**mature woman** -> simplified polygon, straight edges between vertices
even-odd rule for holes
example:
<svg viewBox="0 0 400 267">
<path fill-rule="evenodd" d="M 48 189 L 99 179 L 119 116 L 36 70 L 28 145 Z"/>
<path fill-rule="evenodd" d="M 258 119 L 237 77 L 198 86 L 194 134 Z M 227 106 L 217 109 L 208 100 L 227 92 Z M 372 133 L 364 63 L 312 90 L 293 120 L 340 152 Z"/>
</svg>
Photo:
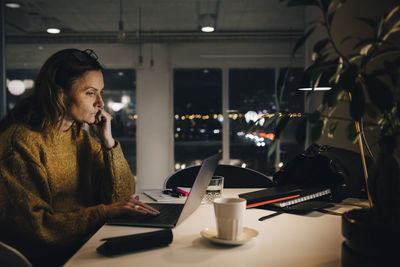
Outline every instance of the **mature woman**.
<svg viewBox="0 0 400 267">
<path fill-rule="evenodd" d="M 56 266 L 62 264 L 109 218 L 125 214 L 136 213 L 154 215 L 159 213 L 133 196 L 134 178 L 124 157 L 119 143 L 113 138 L 111 130 L 111 116 L 103 109 L 104 103 L 100 94 L 104 86 L 101 66 L 92 50 L 65 49 L 54 54 L 44 64 L 37 78 L 34 92 L 14 108 L 0 123 L 0 240 L 18 249 L 35 265 L 41 266 L 46 265 Z M 88 123 L 100 142 L 93 139 L 87 131 L 80 129 L 83 123 Z"/>
</svg>

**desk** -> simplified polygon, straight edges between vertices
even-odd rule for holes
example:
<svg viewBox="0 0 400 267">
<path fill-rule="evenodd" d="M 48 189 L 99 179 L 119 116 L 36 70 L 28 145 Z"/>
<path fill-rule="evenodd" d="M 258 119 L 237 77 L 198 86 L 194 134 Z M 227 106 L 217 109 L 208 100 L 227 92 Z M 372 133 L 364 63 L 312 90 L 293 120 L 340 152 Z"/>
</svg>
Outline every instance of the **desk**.
<svg viewBox="0 0 400 267">
<path fill-rule="evenodd" d="M 175 266 L 197 266 L 201 267 L 224 266 L 249 266 L 254 267 L 263 266 L 340 266 L 342 237 L 341 230 L 341 216 L 313 212 L 306 216 L 287 214 L 282 214 L 261 222 L 257 219 L 274 212 L 258 209 L 247 209 L 245 215 L 244 226 L 253 228 L 259 231 L 257 238 L 241 246 L 228 247 L 211 243 L 200 236 L 200 231 L 207 227 L 215 227 L 215 220 L 212 204 L 202 204 L 195 212 L 173 230 L 173 242 L 167 247 L 121 255 L 113 257 L 106 257 L 97 253 L 96 249 L 102 242 L 102 238 L 126 235 L 155 230 L 155 228 L 146 228 L 104 225 L 64 266 L 119 266 L 157 266 L 162 267 Z M 248 189 L 223 189 L 223 197 L 236 196 L 241 193 L 252 191 Z"/>
</svg>

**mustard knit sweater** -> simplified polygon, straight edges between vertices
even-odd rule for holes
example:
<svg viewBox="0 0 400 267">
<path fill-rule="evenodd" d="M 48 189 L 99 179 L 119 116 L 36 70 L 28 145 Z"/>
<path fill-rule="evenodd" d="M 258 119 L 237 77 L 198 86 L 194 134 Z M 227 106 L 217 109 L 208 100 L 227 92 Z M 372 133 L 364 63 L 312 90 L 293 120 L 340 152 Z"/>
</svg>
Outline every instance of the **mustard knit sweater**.
<svg viewBox="0 0 400 267">
<path fill-rule="evenodd" d="M 133 194 L 134 179 L 119 144 L 109 150 L 105 149 L 84 130 L 80 130 L 75 126 L 66 132 L 54 134 L 46 134 L 31 129 L 25 125 L 12 125 L 0 135 L 0 239 L 20 250 L 29 259 L 34 262 L 44 257 L 55 256 L 76 249 L 101 227 L 106 221 L 104 205 L 127 198 Z"/>
</svg>

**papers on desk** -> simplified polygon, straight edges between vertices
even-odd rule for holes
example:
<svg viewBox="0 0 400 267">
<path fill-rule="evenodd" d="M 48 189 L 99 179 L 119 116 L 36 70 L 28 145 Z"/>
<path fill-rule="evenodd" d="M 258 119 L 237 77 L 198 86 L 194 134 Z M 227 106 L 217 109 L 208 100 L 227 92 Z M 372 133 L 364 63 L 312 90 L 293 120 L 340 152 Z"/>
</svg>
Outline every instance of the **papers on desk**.
<svg viewBox="0 0 400 267">
<path fill-rule="evenodd" d="M 149 190 L 142 192 L 153 200 L 157 202 L 164 203 L 185 203 L 187 197 L 174 197 L 167 194 L 164 194 L 162 191 L 164 190 Z"/>
</svg>

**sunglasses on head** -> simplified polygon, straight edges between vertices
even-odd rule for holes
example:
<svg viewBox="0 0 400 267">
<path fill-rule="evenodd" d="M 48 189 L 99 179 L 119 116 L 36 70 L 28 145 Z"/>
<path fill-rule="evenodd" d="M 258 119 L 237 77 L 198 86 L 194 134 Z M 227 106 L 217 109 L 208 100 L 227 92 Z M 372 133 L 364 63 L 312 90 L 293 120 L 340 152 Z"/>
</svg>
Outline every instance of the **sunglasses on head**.
<svg viewBox="0 0 400 267">
<path fill-rule="evenodd" d="M 91 49 L 86 49 L 82 51 L 77 51 L 73 53 L 74 56 L 78 61 L 83 62 L 87 62 L 89 58 L 90 59 L 98 61 L 98 57 L 96 53 Z"/>
</svg>

